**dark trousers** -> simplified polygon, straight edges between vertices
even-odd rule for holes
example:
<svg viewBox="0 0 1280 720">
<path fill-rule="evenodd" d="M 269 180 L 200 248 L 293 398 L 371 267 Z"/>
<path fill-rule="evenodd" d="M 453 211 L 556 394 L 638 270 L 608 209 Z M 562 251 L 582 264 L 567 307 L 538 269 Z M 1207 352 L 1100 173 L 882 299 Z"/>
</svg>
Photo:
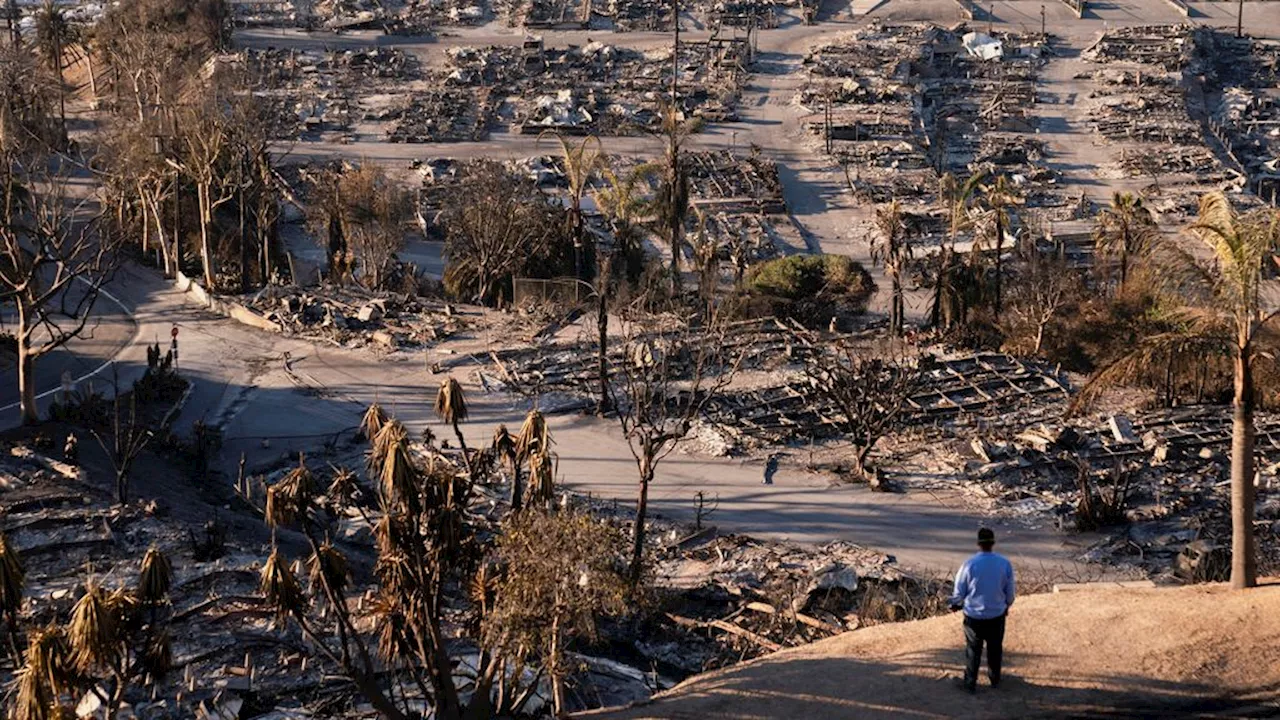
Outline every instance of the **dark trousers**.
<svg viewBox="0 0 1280 720">
<path fill-rule="evenodd" d="M 964 680 L 966 687 L 973 688 L 976 684 L 984 642 L 987 648 L 988 677 L 994 685 L 999 682 L 1002 658 L 1002 644 L 1005 630 L 1006 614 L 996 618 L 984 620 L 964 617 L 964 628 L 966 643 L 965 655 L 966 663 Z"/>
</svg>

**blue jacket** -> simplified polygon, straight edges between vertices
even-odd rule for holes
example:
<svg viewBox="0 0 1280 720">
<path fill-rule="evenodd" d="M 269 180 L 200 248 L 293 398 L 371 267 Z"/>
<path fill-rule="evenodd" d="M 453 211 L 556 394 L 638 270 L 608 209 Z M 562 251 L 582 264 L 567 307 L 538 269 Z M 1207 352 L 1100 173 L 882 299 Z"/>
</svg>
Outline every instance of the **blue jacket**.
<svg viewBox="0 0 1280 720">
<path fill-rule="evenodd" d="M 993 552 L 979 552 L 965 562 L 955 576 L 954 590 L 949 602 L 952 607 L 962 606 L 966 617 L 980 620 L 997 618 L 1006 613 L 1015 600 L 1015 583 L 1012 565 L 1005 557 Z"/>
</svg>

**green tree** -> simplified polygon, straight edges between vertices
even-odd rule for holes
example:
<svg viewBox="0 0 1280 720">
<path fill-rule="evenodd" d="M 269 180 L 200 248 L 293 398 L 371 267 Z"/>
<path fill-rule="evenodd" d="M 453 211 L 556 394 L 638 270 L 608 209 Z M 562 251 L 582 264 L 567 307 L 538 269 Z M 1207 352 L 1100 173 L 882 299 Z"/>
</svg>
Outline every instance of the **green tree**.
<svg viewBox="0 0 1280 720">
<path fill-rule="evenodd" d="M 581 206 L 582 200 L 602 161 L 603 148 L 598 138 L 594 136 L 585 137 L 579 145 L 573 146 L 562 135 L 557 135 L 568 189 L 570 234 L 573 242 L 575 277 L 585 280 L 585 233 L 584 218 Z"/>
<path fill-rule="evenodd" d="M 45 0 L 35 17 L 36 21 L 36 44 L 42 60 L 54 76 L 58 91 L 59 107 L 62 130 L 65 135 L 66 117 L 66 88 L 63 75 L 65 50 L 68 45 L 74 42 L 75 30 L 68 22 L 62 9 L 56 6 L 53 0 Z"/>
<path fill-rule="evenodd" d="M 1003 268 L 1002 258 L 1005 238 L 1009 230 L 1018 205 L 1023 201 L 1020 191 L 1008 181 L 1007 176 L 999 175 L 992 182 L 980 185 L 979 202 L 989 219 L 992 227 L 992 245 L 995 251 L 994 267 L 995 271 L 993 306 L 997 316 L 1002 312 Z M 975 267 L 981 252 L 980 243 L 975 242 L 973 253 Z"/>
<path fill-rule="evenodd" d="M 1154 218 L 1140 196 L 1125 192 L 1114 192 L 1109 206 L 1100 211 L 1096 219 L 1093 234 L 1099 256 L 1117 259 L 1120 266 L 1120 278 L 1119 285 L 1122 289 L 1128 278 L 1131 259 L 1143 256 L 1152 246 L 1159 234 Z"/>
<path fill-rule="evenodd" d="M 890 331 L 894 336 L 901 337 L 904 329 L 904 317 L 905 313 L 902 277 L 906 270 L 906 264 L 910 259 L 912 251 L 908 238 L 908 229 L 900 203 L 896 199 L 889 203 L 877 207 L 875 213 L 875 224 L 879 240 L 872 243 L 871 252 L 872 261 L 883 265 L 892 285 L 890 315 Z"/>
<path fill-rule="evenodd" d="M 1280 244 L 1280 213 L 1270 209 L 1239 214 L 1224 194 L 1216 192 L 1202 196 L 1197 221 L 1190 227 L 1190 235 L 1201 243 L 1203 260 L 1171 243 L 1162 243 L 1152 255 L 1163 288 L 1180 307 L 1176 312 L 1181 320 L 1176 330 L 1147 338 L 1127 354 L 1098 371 L 1076 402 L 1077 407 L 1092 400 L 1100 390 L 1123 382 L 1148 363 L 1151 358 L 1173 352 L 1193 353 L 1200 356 L 1215 352 L 1233 358 L 1234 375 L 1232 444 L 1231 449 L 1232 587 L 1245 588 L 1256 585 L 1256 554 L 1252 526 L 1254 515 L 1255 436 L 1254 415 L 1255 405 L 1254 370 L 1257 362 L 1273 356 L 1262 347 L 1262 336 L 1279 312 L 1266 276 Z"/>
<path fill-rule="evenodd" d="M 947 218 L 947 238 L 940 250 L 929 323 L 934 327 L 950 327 L 958 322 L 963 322 L 967 309 L 967 300 L 962 276 L 955 261 L 955 246 L 961 233 L 972 227 L 971 203 L 985 175 L 978 173 L 961 182 L 951 173 L 946 173 L 940 179 L 938 197 Z"/>
</svg>

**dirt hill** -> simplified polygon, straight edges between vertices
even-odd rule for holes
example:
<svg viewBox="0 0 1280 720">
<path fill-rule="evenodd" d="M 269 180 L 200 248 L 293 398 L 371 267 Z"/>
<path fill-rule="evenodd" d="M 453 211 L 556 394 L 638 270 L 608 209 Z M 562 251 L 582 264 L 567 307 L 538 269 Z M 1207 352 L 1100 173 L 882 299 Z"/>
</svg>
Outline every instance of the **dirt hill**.
<svg viewBox="0 0 1280 720">
<path fill-rule="evenodd" d="M 691 679 L 645 705 L 584 715 L 592 718 L 859 718 L 1234 717 L 1280 717 L 1280 582 L 1237 593 L 1219 585 L 1160 589 L 1106 589 L 1031 596 L 1019 599 L 1010 614 L 1005 645 L 1006 680 L 998 690 L 981 683 L 976 697 L 963 693 L 958 684 L 962 659 L 962 632 L 960 615 L 869 628 Z"/>
</svg>

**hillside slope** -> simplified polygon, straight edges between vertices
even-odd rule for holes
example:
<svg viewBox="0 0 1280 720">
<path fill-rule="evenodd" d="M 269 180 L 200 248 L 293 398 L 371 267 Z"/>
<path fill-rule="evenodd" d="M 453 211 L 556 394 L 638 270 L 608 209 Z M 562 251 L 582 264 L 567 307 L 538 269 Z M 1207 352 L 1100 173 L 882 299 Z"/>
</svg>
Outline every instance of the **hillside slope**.
<svg viewBox="0 0 1280 720">
<path fill-rule="evenodd" d="M 1078 717 L 1280 717 L 1280 583 L 1247 592 L 1235 594 L 1222 585 L 1159 589 L 1111 589 L 1024 597 L 1011 610 L 1005 645 L 1006 682 L 997 691 L 981 683 L 976 697 L 967 695 L 958 687 L 963 645 L 959 614 L 916 622 L 878 626 L 776 654 L 726 670 L 695 677 L 642 706 L 586 714 L 591 718 L 994 718 Z"/>
</svg>

